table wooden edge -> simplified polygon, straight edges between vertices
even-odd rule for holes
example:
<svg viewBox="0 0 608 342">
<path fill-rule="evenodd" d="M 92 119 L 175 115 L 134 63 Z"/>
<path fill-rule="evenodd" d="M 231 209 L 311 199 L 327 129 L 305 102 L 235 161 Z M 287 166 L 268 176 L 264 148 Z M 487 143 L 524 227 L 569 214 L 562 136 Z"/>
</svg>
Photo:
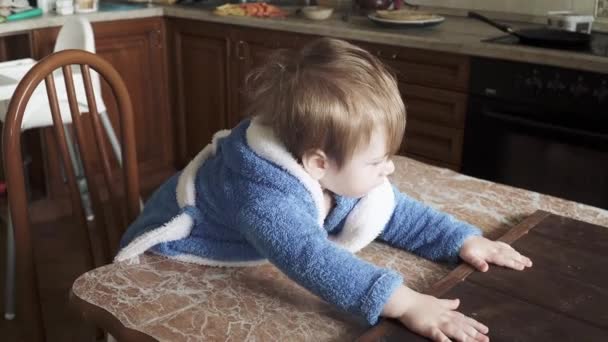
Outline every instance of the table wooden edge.
<svg viewBox="0 0 608 342">
<path fill-rule="evenodd" d="M 462 281 L 469 275 L 476 270 L 464 262 L 430 287 L 425 293 L 431 295 L 438 297 L 442 295 L 458 283 Z M 528 233 L 534 226 L 552 214 L 542 210 L 537 210 L 521 222 L 499 238 L 498 240 L 508 244 L 512 244 L 524 235 Z M 399 326 L 394 320 L 382 319 L 380 323 L 369 329 L 362 335 L 358 337 L 357 342 L 368 342 L 379 341 L 384 336 L 388 335 L 393 330 Z"/>
<path fill-rule="evenodd" d="M 158 342 L 158 340 L 140 331 L 125 327 L 115 316 L 108 311 L 79 297 L 70 289 L 69 300 L 69 306 L 81 317 L 86 321 L 92 323 L 97 327 L 112 335 L 117 341 L 142 342 Z"/>
</svg>

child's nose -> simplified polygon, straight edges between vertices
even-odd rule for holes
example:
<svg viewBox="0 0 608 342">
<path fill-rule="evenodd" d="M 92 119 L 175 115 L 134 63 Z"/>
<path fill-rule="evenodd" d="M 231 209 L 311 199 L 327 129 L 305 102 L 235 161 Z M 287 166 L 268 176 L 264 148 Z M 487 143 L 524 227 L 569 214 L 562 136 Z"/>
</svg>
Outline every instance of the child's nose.
<svg viewBox="0 0 608 342">
<path fill-rule="evenodd" d="M 387 176 L 393 173 L 395 169 L 395 168 L 394 164 L 392 160 L 388 160 L 388 162 L 386 163 L 384 175 Z"/>
</svg>

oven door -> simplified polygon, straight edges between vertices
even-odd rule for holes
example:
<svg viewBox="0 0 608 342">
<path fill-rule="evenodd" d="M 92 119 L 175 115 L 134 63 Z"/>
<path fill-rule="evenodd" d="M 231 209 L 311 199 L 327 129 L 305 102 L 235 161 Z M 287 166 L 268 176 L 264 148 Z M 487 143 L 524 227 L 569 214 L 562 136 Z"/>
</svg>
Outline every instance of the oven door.
<svg viewBox="0 0 608 342">
<path fill-rule="evenodd" d="M 556 124 L 551 122 L 551 118 L 559 116 L 528 105 L 515 105 L 481 97 L 471 97 L 465 132 L 465 142 L 463 160 L 463 173 L 476 177 L 588 204 L 608 210 L 608 133 L 600 131 L 605 127 L 597 126 L 598 130 Z"/>
</svg>

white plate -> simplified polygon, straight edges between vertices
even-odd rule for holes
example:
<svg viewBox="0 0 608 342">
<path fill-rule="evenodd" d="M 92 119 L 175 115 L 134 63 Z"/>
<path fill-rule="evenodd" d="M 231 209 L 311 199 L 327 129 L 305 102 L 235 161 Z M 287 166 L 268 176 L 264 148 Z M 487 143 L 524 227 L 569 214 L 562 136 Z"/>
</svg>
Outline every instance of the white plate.
<svg viewBox="0 0 608 342">
<path fill-rule="evenodd" d="M 435 17 L 427 19 L 415 20 L 400 20 L 388 19 L 379 17 L 376 13 L 372 13 L 367 16 L 373 22 L 383 26 L 404 27 L 417 27 L 432 26 L 437 25 L 444 21 L 445 17 L 440 16 L 436 15 Z"/>
</svg>

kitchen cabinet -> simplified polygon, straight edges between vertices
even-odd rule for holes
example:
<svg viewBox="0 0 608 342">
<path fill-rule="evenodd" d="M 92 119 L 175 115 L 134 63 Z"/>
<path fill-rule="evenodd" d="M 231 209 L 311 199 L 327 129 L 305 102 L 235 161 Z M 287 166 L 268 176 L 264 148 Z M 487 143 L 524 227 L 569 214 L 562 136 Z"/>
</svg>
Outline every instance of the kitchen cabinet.
<svg viewBox="0 0 608 342">
<path fill-rule="evenodd" d="M 407 125 L 401 153 L 424 162 L 457 170 L 461 169 L 465 116 L 467 108 L 468 96 L 467 92 L 470 72 L 470 62 L 468 56 L 399 47 L 365 43 L 357 43 L 361 46 L 377 56 L 390 67 L 397 77 L 400 90 L 407 108 Z"/>
<path fill-rule="evenodd" d="M 96 41 L 96 52 L 111 63 L 121 75 L 130 94 L 134 114 L 139 168 L 142 190 L 155 188 L 169 175 L 174 172 L 173 125 L 168 105 L 168 97 L 165 26 L 162 18 L 139 19 L 92 23 Z M 66 192 L 56 150 L 53 143 L 50 130 L 44 128 L 42 135 L 43 144 L 45 148 L 44 154 L 47 161 L 46 174 L 48 197 L 62 196 Z M 53 27 L 31 31 L 33 58 L 40 59 L 52 52 L 56 37 L 60 27 Z M 102 80 L 102 94 L 108 110 L 109 117 L 117 134 L 119 131 L 116 104 L 107 85 Z M 93 146 L 84 146 L 85 153 L 93 153 Z"/>
<path fill-rule="evenodd" d="M 242 119 L 246 111 L 242 90 L 243 81 L 251 70 L 265 61 L 269 54 L 280 48 L 297 49 L 317 36 L 202 22 L 193 20 L 171 19 L 172 48 L 175 68 L 175 106 L 178 110 L 178 123 L 177 128 L 179 164 L 183 165 L 211 140 L 212 134 L 219 129 L 232 127 Z M 401 153 L 426 162 L 458 170 L 461 164 L 465 114 L 468 98 L 469 60 L 467 56 L 353 41 L 358 45 L 373 53 L 386 63 L 396 74 L 408 110 L 408 123 Z"/>
<path fill-rule="evenodd" d="M 211 141 L 212 135 L 218 130 L 233 127 L 244 118 L 246 111 L 242 89 L 246 75 L 254 68 L 262 63 L 274 51 L 281 48 L 298 48 L 315 37 L 311 36 L 262 29 L 244 28 L 229 25 L 209 23 L 193 20 L 171 18 L 169 23 L 170 33 L 171 63 L 174 67 L 171 77 L 174 85 L 173 94 L 173 106 L 176 110 L 177 164 L 183 166 Z"/>
<path fill-rule="evenodd" d="M 172 106 L 176 122 L 177 165 L 183 166 L 211 141 L 212 134 L 217 131 L 228 127 L 230 88 L 230 78 L 229 61 L 231 57 L 230 40 L 225 26 L 189 20 L 169 20 L 169 43 L 172 53 L 169 58 L 173 67 L 171 71 L 171 77 L 173 86 L 172 97 Z"/>
<path fill-rule="evenodd" d="M 236 71 L 236 76 L 233 81 L 236 96 L 233 97 L 235 111 L 231 117 L 229 122 L 233 125 L 239 122 L 245 114 L 246 109 L 241 90 L 245 79 L 251 70 L 263 64 L 273 52 L 279 49 L 298 49 L 318 36 L 259 29 L 245 29 L 241 28 L 233 30 L 233 40 L 235 41 L 236 53 L 233 66 Z"/>
</svg>

